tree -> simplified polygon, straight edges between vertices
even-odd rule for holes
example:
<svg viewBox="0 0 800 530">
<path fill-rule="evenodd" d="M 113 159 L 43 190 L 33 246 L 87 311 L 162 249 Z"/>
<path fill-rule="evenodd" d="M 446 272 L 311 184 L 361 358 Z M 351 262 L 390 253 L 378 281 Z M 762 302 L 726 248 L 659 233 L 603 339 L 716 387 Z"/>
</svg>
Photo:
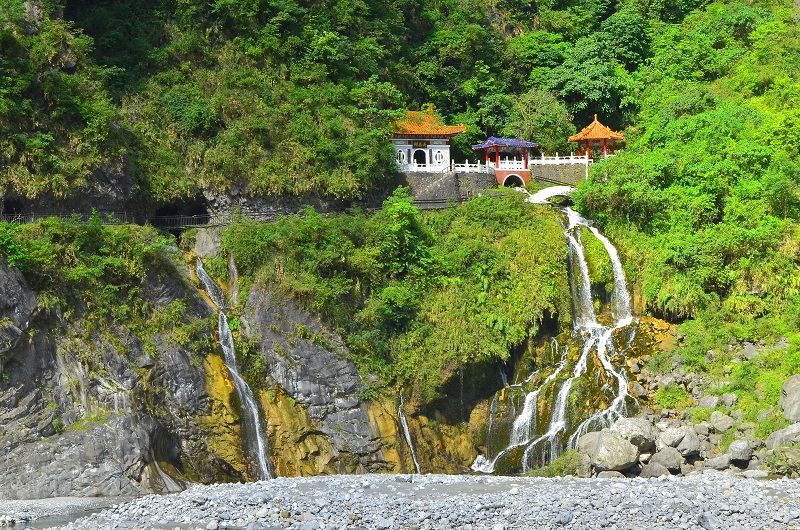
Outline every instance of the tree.
<svg viewBox="0 0 800 530">
<path fill-rule="evenodd" d="M 572 122 L 572 117 L 564 104 L 558 100 L 552 92 L 540 90 L 534 88 L 522 95 L 514 98 L 511 116 L 504 132 L 508 135 L 536 141 L 544 152 L 550 153 L 568 151 L 567 138 L 576 131 Z"/>
</svg>

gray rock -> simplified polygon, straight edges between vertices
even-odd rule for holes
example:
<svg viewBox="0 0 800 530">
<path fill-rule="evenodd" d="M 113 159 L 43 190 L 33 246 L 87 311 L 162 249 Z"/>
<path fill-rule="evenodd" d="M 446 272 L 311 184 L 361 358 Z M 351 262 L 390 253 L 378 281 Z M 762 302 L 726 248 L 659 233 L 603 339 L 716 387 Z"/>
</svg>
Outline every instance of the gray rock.
<svg viewBox="0 0 800 530">
<path fill-rule="evenodd" d="M 685 434 L 676 448 L 684 457 L 693 456 L 699 454 L 701 447 L 700 439 L 690 424 L 682 428 Z"/>
<path fill-rule="evenodd" d="M 642 416 L 631 418 L 621 418 L 612 425 L 611 429 L 630 442 L 641 451 L 647 451 L 653 448 L 657 437 L 657 432 L 651 423 Z"/>
<path fill-rule="evenodd" d="M 791 445 L 800 441 L 800 423 L 795 423 L 783 429 L 773 432 L 767 439 L 765 443 L 766 447 L 771 450 L 780 447 Z"/>
<path fill-rule="evenodd" d="M 738 395 L 731 393 L 726 393 L 722 395 L 722 400 L 725 407 L 729 409 L 735 405 L 738 400 Z"/>
<path fill-rule="evenodd" d="M 385 467 L 381 451 L 380 434 L 373 430 L 366 407 L 358 396 L 365 386 L 339 335 L 326 328 L 321 321 L 292 302 L 276 294 L 254 286 L 250 291 L 242 316 L 249 337 L 257 339 L 261 354 L 267 362 L 270 374 L 293 399 L 306 406 L 310 417 L 319 424 L 321 431 L 329 437 L 336 451 L 352 454 L 368 469 L 377 470 Z"/>
<path fill-rule="evenodd" d="M 597 478 L 604 479 L 610 479 L 625 478 L 625 475 L 618 471 L 602 471 L 597 474 Z"/>
<path fill-rule="evenodd" d="M 665 448 L 657 452 L 651 457 L 649 465 L 656 463 L 661 464 L 670 471 L 676 473 L 680 471 L 682 465 L 685 461 L 685 459 L 677 449 L 672 447 L 665 447 Z"/>
<path fill-rule="evenodd" d="M 562 525 L 567 525 L 572 521 L 573 517 L 573 512 L 568 510 L 562 510 L 557 514 L 556 519 L 556 523 Z"/>
<path fill-rule="evenodd" d="M 717 530 L 722 527 L 719 520 L 712 512 L 704 512 L 697 517 L 697 522 L 700 526 L 706 530 Z"/>
<path fill-rule="evenodd" d="M 750 460 L 753 455 L 753 450 L 750 444 L 747 440 L 741 439 L 732 442 L 729 447 L 727 453 L 731 460 L 735 462 L 746 462 Z"/>
<path fill-rule="evenodd" d="M 743 471 L 742 476 L 749 479 L 766 479 L 769 475 L 767 471 L 759 469 L 750 469 Z"/>
<path fill-rule="evenodd" d="M 758 356 L 758 351 L 755 346 L 749 342 L 745 342 L 743 345 L 743 355 L 746 360 L 751 360 Z"/>
<path fill-rule="evenodd" d="M 628 392 L 633 395 L 637 397 L 644 397 L 647 395 L 647 391 L 639 382 L 635 381 L 631 381 L 628 385 Z"/>
<path fill-rule="evenodd" d="M 578 451 L 588 455 L 591 459 L 592 464 L 598 471 L 620 471 L 628 468 L 637 463 L 639 454 L 638 448 L 616 432 L 609 429 L 604 429 L 599 432 L 588 433 L 579 439 L 577 445 Z"/>
<path fill-rule="evenodd" d="M 639 476 L 642 478 L 654 478 L 662 476 L 669 475 L 670 471 L 663 464 L 656 462 L 651 462 L 644 466 L 643 465 L 641 472 Z"/>
<path fill-rule="evenodd" d="M 217 256 L 219 252 L 221 244 L 221 234 L 218 228 L 204 228 L 196 231 L 195 244 L 193 250 L 196 255 L 202 259 Z"/>
<path fill-rule="evenodd" d="M 794 423 L 800 421 L 800 373 L 790 377 L 782 386 L 781 390 L 781 394 L 778 405 L 783 409 L 785 418 L 789 421 Z"/>
<path fill-rule="evenodd" d="M 686 431 L 681 427 L 667 427 L 659 436 L 656 442 L 656 447 L 660 450 L 667 447 L 677 447 L 682 440 L 686 433 Z"/>
<path fill-rule="evenodd" d="M 718 470 L 723 470 L 727 469 L 730 465 L 730 457 L 726 454 L 722 454 L 709 459 L 706 459 L 703 463 L 703 467 Z"/>
<path fill-rule="evenodd" d="M 36 296 L 30 288 L 19 270 L 8 266 L 4 257 L 0 254 L 0 372 L 3 371 L 5 362 L 13 355 L 14 349 L 19 343 L 28 328 L 33 312 L 36 307 Z"/>
<path fill-rule="evenodd" d="M 708 395 L 704 396 L 698 400 L 697 406 L 703 408 L 715 409 L 719 405 L 720 399 L 718 396 Z"/>
<path fill-rule="evenodd" d="M 728 430 L 733 426 L 735 422 L 733 418 L 723 413 L 718 411 L 714 411 L 711 415 L 709 421 L 710 425 L 714 428 L 716 432 L 723 432 Z"/>
</svg>

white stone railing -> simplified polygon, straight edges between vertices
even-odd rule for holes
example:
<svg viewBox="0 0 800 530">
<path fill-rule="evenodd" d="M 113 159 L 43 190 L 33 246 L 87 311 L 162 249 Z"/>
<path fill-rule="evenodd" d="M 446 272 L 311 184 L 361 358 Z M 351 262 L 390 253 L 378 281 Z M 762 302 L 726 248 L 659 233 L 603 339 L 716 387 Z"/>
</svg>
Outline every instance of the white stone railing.
<svg viewBox="0 0 800 530">
<path fill-rule="evenodd" d="M 454 160 L 451 165 L 451 169 L 456 172 L 471 173 L 494 173 L 494 168 L 492 165 L 482 164 L 479 162 L 475 164 L 472 164 L 466 161 L 462 164 L 458 164 Z"/>
<path fill-rule="evenodd" d="M 398 164 L 399 169 L 404 172 L 424 172 L 433 173 L 440 172 L 448 170 L 449 166 L 446 164 Z"/>
</svg>

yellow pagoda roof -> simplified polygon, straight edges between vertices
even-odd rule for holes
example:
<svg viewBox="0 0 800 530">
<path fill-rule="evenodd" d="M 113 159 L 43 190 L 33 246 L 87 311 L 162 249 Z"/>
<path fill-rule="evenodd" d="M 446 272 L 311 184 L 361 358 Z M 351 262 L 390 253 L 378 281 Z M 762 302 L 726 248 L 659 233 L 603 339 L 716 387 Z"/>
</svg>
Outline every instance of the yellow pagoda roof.
<svg viewBox="0 0 800 530">
<path fill-rule="evenodd" d="M 595 113 L 593 122 L 578 133 L 568 138 L 568 142 L 576 142 L 586 140 L 624 140 L 624 136 L 620 133 L 613 131 L 608 127 L 599 122 L 596 114 Z"/>
<path fill-rule="evenodd" d="M 407 111 L 407 115 L 405 119 L 397 120 L 394 124 L 393 136 L 409 136 L 432 137 L 438 136 L 451 137 L 466 131 L 466 127 L 462 124 L 454 126 L 449 126 L 439 123 L 434 114 L 433 109 L 429 109 L 422 111 Z"/>
</svg>

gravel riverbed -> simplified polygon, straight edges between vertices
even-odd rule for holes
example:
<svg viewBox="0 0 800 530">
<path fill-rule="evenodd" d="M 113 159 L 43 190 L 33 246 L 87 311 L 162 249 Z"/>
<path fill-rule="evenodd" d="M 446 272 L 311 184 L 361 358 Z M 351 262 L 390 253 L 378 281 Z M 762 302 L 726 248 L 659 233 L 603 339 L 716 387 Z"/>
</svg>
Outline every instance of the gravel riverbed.
<svg viewBox="0 0 800 530">
<path fill-rule="evenodd" d="M 76 529 L 231 529 L 263 530 L 402 529 L 406 530 L 447 529 L 482 530 L 579 528 L 648 529 L 777 529 L 800 528 L 800 483 L 796 480 L 758 480 L 736 477 L 720 472 L 709 472 L 693 476 L 644 479 L 599 479 L 424 475 L 371 475 L 278 479 L 254 483 L 196 486 L 179 494 L 147 496 L 111 507 L 57 528 Z"/>
</svg>

